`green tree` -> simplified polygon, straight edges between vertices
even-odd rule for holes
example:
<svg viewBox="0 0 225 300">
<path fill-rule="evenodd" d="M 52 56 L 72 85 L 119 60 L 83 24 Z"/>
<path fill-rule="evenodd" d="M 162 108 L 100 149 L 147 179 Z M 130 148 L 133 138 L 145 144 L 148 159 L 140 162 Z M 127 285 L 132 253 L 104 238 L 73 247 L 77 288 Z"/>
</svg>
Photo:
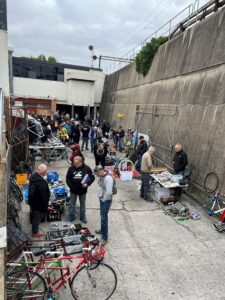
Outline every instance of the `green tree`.
<svg viewBox="0 0 225 300">
<path fill-rule="evenodd" d="M 53 56 L 49 56 L 48 59 L 49 62 L 57 62 L 57 59 Z"/>
<path fill-rule="evenodd" d="M 155 55 L 160 45 L 164 44 L 168 39 L 167 37 L 161 36 L 158 38 L 152 38 L 150 42 L 146 44 L 136 56 L 136 60 L 135 58 L 136 64 L 136 71 L 144 76 L 147 74 L 150 68 Z"/>
<path fill-rule="evenodd" d="M 42 61 L 47 61 L 47 60 L 44 54 L 40 54 L 36 59 Z"/>
<path fill-rule="evenodd" d="M 36 57 L 32 56 L 32 55 L 28 57 L 22 56 L 23 58 L 34 59 L 32 60 L 46 61 L 53 62 L 57 62 L 57 59 L 53 56 L 49 56 L 46 60 L 46 56 L 43 54 L 41 54 Z"/>
</svg>

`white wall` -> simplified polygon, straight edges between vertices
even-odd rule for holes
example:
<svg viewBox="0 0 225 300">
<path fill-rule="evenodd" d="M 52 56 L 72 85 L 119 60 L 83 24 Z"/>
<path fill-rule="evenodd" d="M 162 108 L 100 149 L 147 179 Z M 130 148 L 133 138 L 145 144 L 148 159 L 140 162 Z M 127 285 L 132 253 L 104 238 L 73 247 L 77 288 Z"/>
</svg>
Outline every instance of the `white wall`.
<svg viewBox="0 0 225 300">
<path fill-rule="evenodd" d="M 46 99 L 51 99 L 56 98 L 58 103 L 66 104 L 78 106 L 88 106 L 100 105 L 101 101 L 103 88 L 104 84 L 105 76 L 102 72 L 96 71 L 83 71 L 79 70 L 65 69 L 64 72 L 64 82 L 36 79 L 16 77 L 13 78 L 14 82 L 14 93 L 16 97 L 28 97 Z"/>
<path fill-rule="evenodd" d="M 67 93 L 68 91 L 67 98 L 67 104 L 78 106 L 94 106 L 94 82 L 83 81 L 73 80 L 69 80 L 67 83 Z"/>
<path fill-rule="evenodd" d="M 4 96 L 9 96 L 9 77 L 8 58 L 8 36 L 7 31 L 1 30 L 0 31 L 0 86 L 3 90 L 4 94 Z"/>
<path fill-rule="evenodd" d="M 67 84 L 64 82 L 45 80 L 35 79 L 16 77 L 13 78 L 14 84 L 14 92 L 15 96 L 22 97 L 31 97 L 35 98 L 48 99 L 48 95 L 50 99 L 55 98 L 61 102 L 61 101 L 66 102 L 67 100 Z"/>
<path fill-rule="evenodd" d="M 101 103 L 102 94 L 104 85 L 105 78 L 105 74 L 101 72 L 93 70 L 85 71 L 69 69 L 65 69 L 64 72 L 64 80 L 70 82 L 72 78 L 73 79 L 85 80 L 82 82 L 86 82 L 88 87 L 89 83 L 88 80 L 90 81 L 94 81 L 94 87 L 93 85 L 94 91 L 94 97 L 93 101 L 92 101 L 91 97 L 88 104 L 91 106 L 98 105 Z M 76 85 L 79 86 L 85 89 L 85 85 L 80 85 Z M 72 97 L 69 96 L 69 93 L 68 96 L 71 100 Z M 80 105 L 87 105 L 85 104 L 77 104 Z M 79 102 L 80 102 L 78 98 L 77 100 Z"/>
</svg>

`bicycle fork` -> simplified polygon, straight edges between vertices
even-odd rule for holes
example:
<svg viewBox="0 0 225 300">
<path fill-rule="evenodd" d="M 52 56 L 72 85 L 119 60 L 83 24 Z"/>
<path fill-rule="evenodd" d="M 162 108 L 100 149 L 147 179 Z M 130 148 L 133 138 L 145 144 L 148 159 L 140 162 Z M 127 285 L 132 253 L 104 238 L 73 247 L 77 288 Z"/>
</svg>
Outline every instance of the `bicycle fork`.
<svg viewBox="0 0 225 300">
<path fill-rule="evenodd" d="M 96 281 L 92 276 L 89 271 L 91 271 L 87 268 L 89 267 L 86 267 L 86 271 L 87 271 L 88 278 L 90 281 L 93 287 L 96 288 Z"/>
</svg>

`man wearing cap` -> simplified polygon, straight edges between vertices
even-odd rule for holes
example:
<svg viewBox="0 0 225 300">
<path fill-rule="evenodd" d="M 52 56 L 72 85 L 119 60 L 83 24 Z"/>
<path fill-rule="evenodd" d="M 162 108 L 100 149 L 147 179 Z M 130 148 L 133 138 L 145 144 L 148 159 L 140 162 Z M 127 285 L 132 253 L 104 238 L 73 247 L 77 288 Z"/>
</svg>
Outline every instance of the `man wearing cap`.
<svg viewBox="0 0 225 300">
<path fill-rule="evenodd" d="M 141 162 L 143 154 L 147 151 L 148 147 L 146 142 L 144 138 L 144 136 L 140 136 L 139 139 L 139 143 L 137 151 L 137 161 L 136 168 L 139 172 L 141 168 Z"/>
<path fill-rule="evenodd" d="M 95 230 L 96 234 L 101 234 L 102 236 L 102 244 L 104 245 L 107 243 L 108 239 L 108 214 L 112 203 L 113 189 L 113 179 L 109 172 L 110 171 L 104 170 L 102 166 L 96 167 L 96 171 L 99 177 L 99 182 L 98 180 L 99 188 L 98 195 L 100 202 L 100 207 L 101 225 L 101 229 L 99 230 Z"/>
</svg>

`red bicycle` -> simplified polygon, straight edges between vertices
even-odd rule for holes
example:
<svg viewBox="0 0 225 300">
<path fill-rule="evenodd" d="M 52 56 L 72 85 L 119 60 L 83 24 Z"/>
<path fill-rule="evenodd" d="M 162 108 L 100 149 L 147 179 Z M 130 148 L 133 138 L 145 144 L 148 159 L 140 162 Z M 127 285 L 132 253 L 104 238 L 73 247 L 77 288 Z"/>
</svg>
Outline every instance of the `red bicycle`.
<svg viewBox="0 0 225 300">
<path fill-rule="evenodd" d="M 42 255 L 36 266 L 32 261 L 30 265 L 28 262 L 22 271 L 16 271 L 7 275 L 7 300 L 13 300 L 30 299 L 34 300 L 41 299 L 46 299 L 50 300 L 57 299 L 62 299 L 66 296 L 62 293 L 60 296 L 60 291 L 62 287 L 69 286 L 72 295 L 74 299 L 79 300 L 99 299 L 100 300 L 109 299 L 113 294 L 116 289 L 117 283 L 117 276 L 112 267 L 102 262 L 105 254 L 105 249 L 96 238 L 89 238 L 85 237 L 85 241 L 83 241 L 83 250 L 82 254 L 76 255 L 60 255 L 63 254 L 59 251 L 52 252 L 42 248 L 36 255 Z M 70 265 L 76 261 L 74 260 L 79 260 L 79 263 L 72 267 Z M 43 255 L 51 255 L 55 257 L 47 257 Z"/>
</svg>

